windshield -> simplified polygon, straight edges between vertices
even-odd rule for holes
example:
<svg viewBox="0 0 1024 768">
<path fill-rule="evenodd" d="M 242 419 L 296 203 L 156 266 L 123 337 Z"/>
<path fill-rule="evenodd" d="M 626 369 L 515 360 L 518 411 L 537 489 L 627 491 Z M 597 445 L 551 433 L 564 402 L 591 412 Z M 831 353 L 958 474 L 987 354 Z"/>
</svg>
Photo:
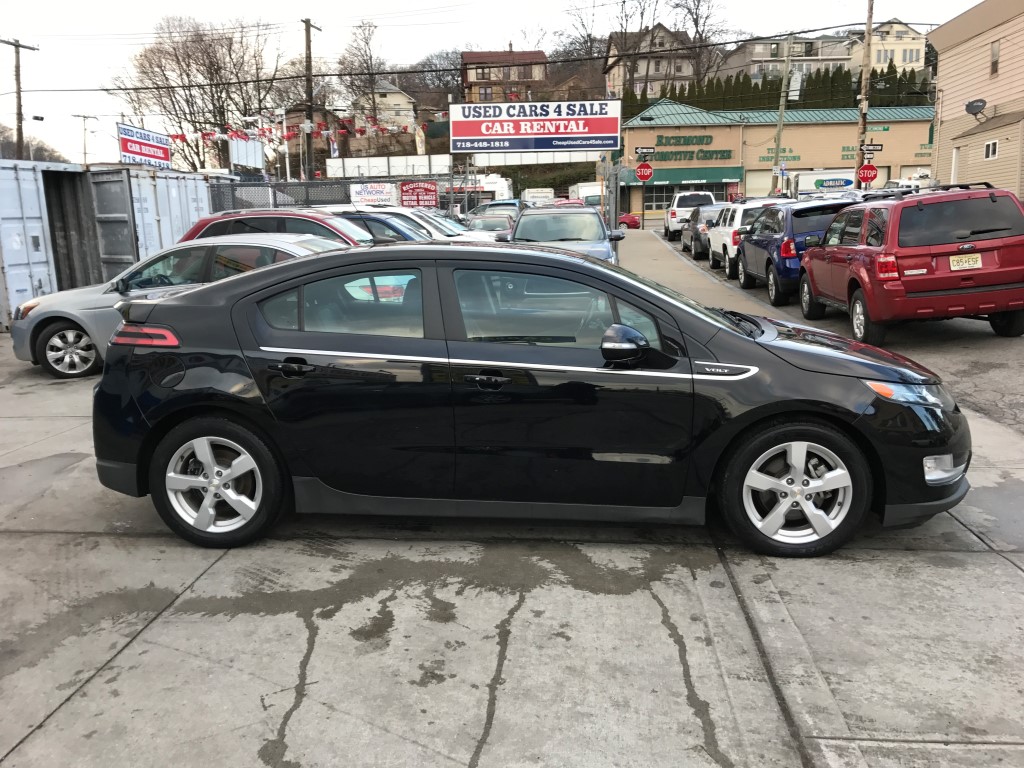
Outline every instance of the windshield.
<svg viewBox="0 0 1024 768">
<path fill-rule="evenodd" d="M 514 216 L 519 213 L 519 206 L 512 204 L 506 205 L 491 205 L 480 211 L 477 215 L 486 214 L 506 214 Z"/>
<path fill-rule="evenodd" d="M 974 240 L 985 240 L 1024 235 L 1024 214 L 1011 195 L 1003 195 L 993 197 L 982 197 L 908 206 L 901 211 L 899 229 L 899 246 L 904 247 L 956 244 Z"/>
<path fill-rule="evenodd" d="M 315 253 L 337 250 L 339 247 L 339 242 L 335 240 L 331 240 L 313 236 L 296 240 L 295 245 L 300 248 Z M 340 244 L 343 246 L 348 244 Z"/>
<path fill-rule="evenodd" d="M 418 222 L 414 223 L 410 218 L 402 215 L 395 214 L 393 215 L 381 215 L 380 218 L 396 230 L 402 233 L 407 240 L 418 241 L 429 241 L 433 239 L 433 236 L 425 226 Z M 387 233 L 381 233 L 387 235 Z"/>
<path fill-rule="evenodd" d="M 424 221 L 429 225 L 434 227 L 446 235 L 451 236 L 459 234 L 460 230 L 453 226 L 451 222 L 442 218 L 423 211 L 418 210 L 413 212 L 417 217 Z"/>
<path fill-rule="evenodd" d="M 345 218 L 337 216 L 332 216 L 327 220 L 332 227 L 341 232 L 355 242 L 361 245 L 373 245 L 373 238 L 367 231 Z"/>
<path fill-rule="evenodd" d="M 511 228 L 511 218 L 502 216 L 504 217 L 483 217 L 475 219 L 471 222 L 471 229 L 478 231 L 503 231 Z"/>
<path fill-rule="evenodd" d="M 811 233 L 823 232 L 831 221 L 836 212 L 843 209 L 847 205 L 837 205 L 829 207 L 793 211 L 793 228 L 794 234 L 801 235 Z"/>
<path fill-rule="evenodd" d="M 553 211 L 551 213 L 521 216 L 516 227 L 513 240 L 524 242 L 602 241 L 607 238 L 600 217 L 595 213 L 574 213 Z"/>
</svg>

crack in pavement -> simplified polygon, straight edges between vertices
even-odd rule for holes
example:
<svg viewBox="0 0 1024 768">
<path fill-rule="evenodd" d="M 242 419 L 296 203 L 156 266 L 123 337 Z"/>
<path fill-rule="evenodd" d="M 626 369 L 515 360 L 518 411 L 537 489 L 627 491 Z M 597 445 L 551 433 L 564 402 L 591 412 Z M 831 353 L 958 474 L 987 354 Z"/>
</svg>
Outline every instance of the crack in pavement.
<svg viewBox="0 0 1024 768">
<path fill-rule="evenodd" d="M 494 673 L 488 685 L 488 698 L 485 721 L 483 730 L 468 764 L 468 768 L 477 768 L 483 750 L 489 738 L 496 709 L 498 687 L 503 684 L 502 674 L 507 655 L 512 621 L 525 602 L 526 593 L 521 591 L 516 602 L 505 616 L 496 626 L 498 633 L 498 653 Z"/>
<path fill-rule="evenodd" d="M 276 738 L 266 741 L 258 751 L 258 755 L 263 763 L 271 768 L 301 768 L 301 762 L 283 759 L 288 749 L 286 738 L 289 722 L 305 700 L 308 675 L 308 668 L 315 646 L 318 628 L 311 611 L 302 615 L 307 634 L 306 649 L 300 662 L 297 681 L 294 690 L 294 698 L 292 704 L 284 714 L 278 727 Z"/>
<path fill-rule="evenodd" d="M 716 764 L 725 768 L 734 768 L 734 763 L 722 750 L 717 738 L 716 729 L 710 710 L 710 704 L 698 694 L 694 686 L 692 671 L 690 667 L 685 639 L 672 619 L 667 606 L 654 590 L 652 586 L 648 586 L 649 593 L 661 610 L 661 622 L 676 647 L 680 665 L 682 669 L 687 703 L 700 722 L 704 737 L 703 748 Z"/>
</svg>

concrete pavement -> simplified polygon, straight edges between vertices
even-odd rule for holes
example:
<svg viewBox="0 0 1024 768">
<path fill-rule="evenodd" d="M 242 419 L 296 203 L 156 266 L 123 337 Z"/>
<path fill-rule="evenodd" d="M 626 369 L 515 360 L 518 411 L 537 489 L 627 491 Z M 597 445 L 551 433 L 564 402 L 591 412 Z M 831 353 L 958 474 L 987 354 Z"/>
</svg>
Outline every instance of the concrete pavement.
<svg viewBox="0 0 1024 768">
<path fill-rule="evenodd" d="M 88 424 L 92 381 L 56 382 L 11 358 L 9 338 L 0 338 L 0 639 L 0 764 L 7 765 L 498 766 L 1024 766 L 1024 538 L 1020 522 L 1024 455 L 1014 413 L 1003 423 L 971 412 L 977 455 L 970 475 L 976 487 L 963 505 L 919 528 L 893 532 L 871 525 L 850 546 L 828 558 L 795 562 L 749 555 L 721 529 L 509 521 L 309 517 L 285 523 L 268 542 L 229 552 L 193 549 L 166 532 L 147 499 L 131 500 L 97 486 Z M 655 233 L 630 231 L 621 253 L 624 265 L 710 304 L 764 314 L 772 309 L 675 254 Z M 1004 357 L 1020 365 L 1019 344 Z M 966 354 L 992 354 L 980 343 Z"/>
</svg>

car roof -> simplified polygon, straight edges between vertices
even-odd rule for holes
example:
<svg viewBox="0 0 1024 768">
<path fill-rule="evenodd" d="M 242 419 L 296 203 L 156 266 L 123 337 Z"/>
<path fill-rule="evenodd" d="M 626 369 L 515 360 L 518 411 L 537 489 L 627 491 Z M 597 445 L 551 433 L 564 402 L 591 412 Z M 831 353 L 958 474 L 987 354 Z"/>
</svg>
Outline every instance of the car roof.
<svg viewBox="0 0 1024 768">
<path fill-rule="evenodd" d="M 848 207 L 858 201 L 850 199 L 815 199 L 815 200 L 795 202 L 781 207 L 796 211 L 819 208 L 832 208 L 836 206 Z"/>
<path fill-rule="evenodd" d="M 891 195 L 875 197 L 868 193 L 869 197 L 850 206 L 859 209 L 883 207 L 892 208 L 961 200 L 1012 196 L 1012 192 L 1006 189 L 987 187 L 989 188 L 961 188 L 953 189 L 931 188 Z M 903 190 L 887 190 L 887 192 L 900 192 Z"/>
<path fill-rule="evenodd" d="M 210 245 L 227 244 L 280 247 L 301 246 L 303 241 L 312 240 L 322 241 L 328 239 L 312 234 L 271 233 L 253 233 L 251 234 L 239 234 L 212 236 L 199 239 L 183 241 L 171 247 L 206 247 Z M 344 248 L 348 247 L 347 243 L 338 242 L 338 248 Z"/>
<path fill-rule="evenodd" d="M 597 215 L 597 210 L 590 206 L 571 207 L 565 206 L 551 206 L 528 209 L 520 213 L 520 218 L 541 215 L 583 215 L 590 214 Z"/>
<path fill-rule="evenodd" d="M 330 218 L 332 214 L 326 211 L 313 208 L 254 208 L 252 209 L 236 209 L 212 213 L 202 219 L 203 221 L 250 216 L 264 216 L 269 215 L 320 218 Z"/>
</svg>

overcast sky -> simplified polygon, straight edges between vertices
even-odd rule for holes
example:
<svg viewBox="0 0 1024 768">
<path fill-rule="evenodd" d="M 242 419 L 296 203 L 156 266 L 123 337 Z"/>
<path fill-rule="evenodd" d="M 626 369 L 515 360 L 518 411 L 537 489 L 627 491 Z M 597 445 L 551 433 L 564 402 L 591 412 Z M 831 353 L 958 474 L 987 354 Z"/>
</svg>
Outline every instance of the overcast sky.
<svg viewBox="0 0 1024 768">
<path fill-rule="evenodd" d="M 22 76 L 26 133 L 47 142 L 78 163 L 82 158 L 82 121 L 72 114 L 94 114 L 100 119 L 88 121 L 89 161 L 116 160 L 115 121 L 127 107 L 118 99 L 103 93 L 31 93 L 36 89 L 101 88 L 130 65 L 131 57 L 153 38 L 152 29 L 161 17 L 172 13 L 226 26 L 239 16 L 276 25 L 276 41 L 287 59 L 303 53 L 302 25 L 298 18 L 289 18 L 287 8 L 294 8 L 296 17 L 308 13 L 322 32 L 313 32 L 313 55 L 333 61 L 344 50 L 354 25 L 367 18 L 378 24 L 379 54 L 395 65 L 408 65 L 432 51 L 453 48 L 482 50 L 507 49 L 510 42 L 518 49 L 554 47 L 557 31 L 570 27 L 567 12 L 574 7 L 594 8 L 606 20 L 596 26 L 599 34 L 613 29 L 614 0 L 519 0 L 507 7 L 480 0 L 391 0 L 368 3 L 365 12 L 357 9 L 362 3 L 296 4 L 251 0 L 233 11 L 230 3 L 211 4 L 208 0 L 180 0 L 172 5 L 140 3 L 122 5 L 86 3 L 43 7 L 30 2 L 7 2 L 0 21 L 0 37 L 39 47 L 39 52 L 22 50 Z M 719 14 L 727 27 L 761 36 L 833 25 L 863 25 L 867 0 L 840 3 L 806 0 L 773 3 L 762 0 L 718 0 Z M 945 22 L 975 5 L 975 0 L 875 0 L 875 21 L 896 17 L 924 28 Z M 0 45 L 0 123 L 13 127 L 15 114 L 13 48 Z M 659 15 L 665 24 L 672 19 L 671 12 Z M 33 114 L 46 118 L 43 122 L 31 121 Z M 159 128 L 147 121 L 147 128 Z"/>
</svg>

